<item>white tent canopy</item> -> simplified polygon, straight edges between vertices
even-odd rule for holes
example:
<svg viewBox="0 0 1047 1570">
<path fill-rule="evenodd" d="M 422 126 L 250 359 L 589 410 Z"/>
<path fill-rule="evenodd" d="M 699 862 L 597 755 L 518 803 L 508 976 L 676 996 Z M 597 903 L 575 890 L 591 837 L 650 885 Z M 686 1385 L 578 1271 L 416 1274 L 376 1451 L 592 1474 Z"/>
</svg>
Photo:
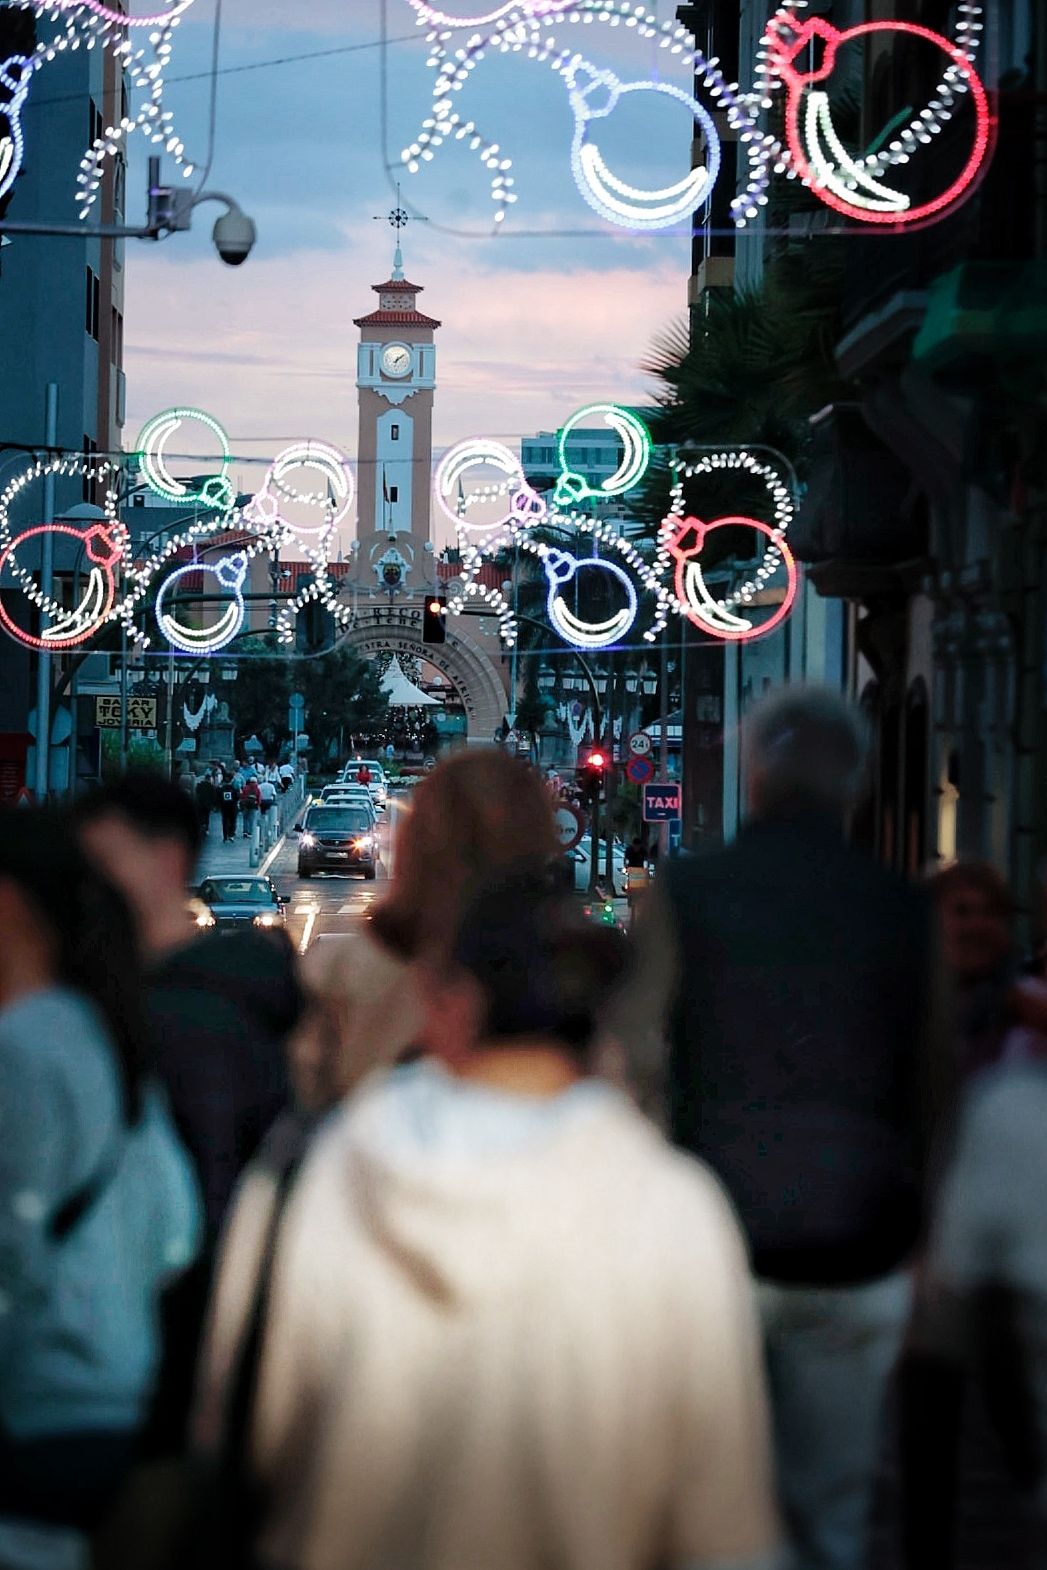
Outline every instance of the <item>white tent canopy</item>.
<svg viewBox="0 0 1047 1570">
<path fill-rule="evenodd" d="M 387 696 L 388 707 L 414 708 L 435 705 L 438 701 L 423 691 L 409 680 L 403 671 L 398 659 L 394 655 L 380 685 Z"/>
</svg>

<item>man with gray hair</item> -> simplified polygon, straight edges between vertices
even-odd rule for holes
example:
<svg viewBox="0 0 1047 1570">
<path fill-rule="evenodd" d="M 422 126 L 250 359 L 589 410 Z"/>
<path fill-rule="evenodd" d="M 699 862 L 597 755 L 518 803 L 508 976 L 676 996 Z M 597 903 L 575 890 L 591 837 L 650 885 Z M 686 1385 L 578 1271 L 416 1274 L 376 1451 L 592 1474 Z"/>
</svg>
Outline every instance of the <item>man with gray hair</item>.
<svg viewBox="0 0 1047 1570">
<path fill-rule="evenodd" d="M 841 696 L 825 690 L 789 686 L 749 713 L 743 731 L 749 818 L 735 842 L 704 857 L 673 860 L 660 875 L 660 916 L 673 938 L 677 963 L 668 1078 L 669 1115 L 674 1140 L 715 1169 L 731 1196 L 748 1236 L 758 1283 L 775 1420 L 781 1494 L 799 1570 L 860 1570 L 864 1565 L 885 1390 L 901 1346 L 910 1300 L 908 1268 L 920 1228 L 922 1168 L 929 1130 L 931 915 L 926 897 L 846 842 L 846 826 L 864 785 L 868 750 L 862 717 Z"/>
</svg>

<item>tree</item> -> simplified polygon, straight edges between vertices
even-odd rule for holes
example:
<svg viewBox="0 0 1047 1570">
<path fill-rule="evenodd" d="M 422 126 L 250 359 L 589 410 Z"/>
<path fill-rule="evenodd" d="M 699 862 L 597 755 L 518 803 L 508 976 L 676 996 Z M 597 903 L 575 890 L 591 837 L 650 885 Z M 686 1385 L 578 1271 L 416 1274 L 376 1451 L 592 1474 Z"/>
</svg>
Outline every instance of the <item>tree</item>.
<svg viewBox="0 0 1047 1570">
<path fill-rule="evenodd" d="M 374 664 L 344 648 L 337 648 L 317 659 L 299 662 L 293 667 L 297 684 L 305 699 L 306 724 L 314 757 L 320 759 L 328 757 L 333 742 L 337 742 L 340 735 L 373 735 L 382 733 L 388 724 L 388 705 L 380 684 L 380 676 Z"/>
<path fill-rule="evenodd" d="M 237 678 L 234 683 L 221 684 L 220 694 L 228 704 L 240 742 L 255 734 L 265 747 L 267 756 L 274 758 L 289 735 L 288 718 L 292 666 L 287 658 L 251 657 L 236 661 Z"/>
</svg>

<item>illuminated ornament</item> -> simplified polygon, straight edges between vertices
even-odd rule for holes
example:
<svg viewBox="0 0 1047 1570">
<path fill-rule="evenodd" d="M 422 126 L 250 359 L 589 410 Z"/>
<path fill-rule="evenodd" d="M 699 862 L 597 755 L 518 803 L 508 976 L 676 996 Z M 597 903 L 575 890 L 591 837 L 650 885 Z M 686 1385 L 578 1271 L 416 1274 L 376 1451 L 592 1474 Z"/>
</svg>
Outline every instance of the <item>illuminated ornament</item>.
<svg viewBox="0 0 1047 1570">
<path fill-rule="evenodd" d="M 542 16 L 562 11 L 574 4 L 576 0 L 507 0 L 485 14 L 465 17 L 448 15 L 425 0 L 408 0 L 423 21 L 433 24 L 450 27 L 463 27 L 489 24 L 512 15 Z"/>
<path fill-rule="evenodd" d="M 153 27 L 168 24 L 192 4 L 194 0 L 171 0 L 171 4 L 164 10 L 148 15 L 128 15 L 97 0 L 50 0 L 50 4 L 40 4 L 39 9 L 45 11 L 49 9 L 70 12 L 87 11 L 117 27 Z"/>
<path fill-rule="evenodd" d="M 622 83 L 610 71 L 597 71 L 582 61 L 565 73 L 575 125 L 571 162 L 578 189 L 588 205 L 608 222 L 634 229 L 662 229 L 678 223 L 707 201 L 718 174 L 721 156 L 720 141 L 711 117 L 693 95 L 665 82 L 645 81 Z M 666 187 L 644 190 L 623 182 L 609 170 L 590 126 L 609 117 L 624 96 L 637 93 L 657 94 L 679 102 L 696 121 L 704 136 L 707 162 L 690 170 L 682 179 Z"/>
<path fill-rule="evenodd" d="M 626 572 L 615 563 L 597 558 L 579 559 L 567 552 L 550 549 L 544 553 L 543 564 L 549 584 L 547 607 L 550 623 L 561 638 L 577 647 L 592 649 L 606 648 L 620 641 L 634 625 L 638 607 L 638 598 L 634 585 Z M 582 573 L 602 574 L 610 577 L 620 584 L 626 596 L 626 605 L 600 623 L 588 623 L 581 620 L 570 610 L 563 596 L 563 588 Z"/>
<path fill-rule="evenodd" d="M 228 439 L 221 425 L 209 414 L 193 408 L 173 408 L 156 415 L 146 423 L 139 434 L 137 446 L 141 474 L 151 489 L 164 499 L 192 504 L 197 503 L 224 510 L 231 506 L 235 497 L 227 478 L 231 454 Z M 173 435 L 180 430 L 185 422 L 194 422 L 204 426 L 220 445 L 219 474 L 210 477 L 196 490 L 170 473 L 166 450 Z"/>
<path fill-rule="evenodd" d="M 679 608 L 693 624 L 713 637 L 725 641 L 750 641 L 771 633 L 790 614 L 798 589 L 798 572 L 794 557 L 778 532 L 766 523 L 749 517 L 736 516 L 720 518 L 708 524 L 692 517 L 682 518 L 665 541 L 666 547 L 675 560 L 675 588 Z M 729 608 L 728 602 L 716 599 L 706 584 L 699 559 L 709 535 L 721 528 L 750 528 L 765 537 L 770 545 L 764 565 L 758 572 L 759 586 L 742 591 L 738 597 L 741 606 L 753 604 L 771 570 L 780 564 L 786 572 L 786 588 L 769 617 L 760 623 Z"/>
<path fill-rule="evenodd" d="M 274 460 L 261 487 L 244 509 L 244 521 L 257 533 L 269 536 L 275 541 L 302 537 L 315 543 L 330 535 L 349 515 L 355 499 L 355 480 L 347 458 L 333 446 L 318 440 L 304 440 L 285 448 Z M 321 481 L 321 489 L 302 492 L 289 482 L 301 470 L 311 471 Z M 315 516 L 288 518 L 282 509 L 290 503 L 312 509 Z"/>
<path fill-rule="evenodd" d="M 530 514 L 536 522 L 542 514 L 534 504 L 541 501 L 526 484 L 519 458 L 501 443 L 485 438 L 473 438 L 458 443 L 445 454 L 438 465 L 434 481 L 434 493 L 438 506 L 460 532 L 488 534 L 506 524 L 519 510 Z M 461 493 L 465 477 L 476 468 L 493 468 L 504 477 L 506 484 L 477 491 L 474 500 Z M 470 523 L 467 516 L 469 507 L 502 496 L 521 500 L 509 500 L 509 513 L 499 519 L 476 524 Z"/>
<path fill-rule="evenodd" d="M 28 575 L 24 569 L 17 569 L 17 550 L 29 541 L 46 535 L 63 536 L 75 541 L 89 564 L 86 586 L 80 604 L 67 611 L 37 595 L 32 597 L 46 615 L 53 605 L 57 613 L 42 629 L 39 637 L 31 635 L 13 621 L 0 599 L 0 620 L 9 634 L 23 644 L 40 650 L 58 650 L 75 647 L 89 638 L 104 624 L 112 611 L 116 595 L 115 573 L 124 549 L 125 531 L 118 525 L 97 523 L 84 532 L 63 524 L 40 525 L 24 532 L 11 541 L 0 555 L 0 577 L 6 568 L 15 568 L 24 583 Z"/>
<path fill-rule="evenodd" d="M 651 439 L 646 427 L 640 419 L 629 410 L 613 404 L 591 404 L 573 414 L 561 431 L 559 439 L 559 458 L 562 471 L 554 492 L 554 501 L 560 505 L 572 505 L 588 498 L 607 499 L 624 494 L 635 487 L 646 473 L 651 458 Z M 622 441 L 623 455 L 617 470 L 594 490 L 582 475 L 570 470 L 567 453 L 568 442 L 576 429 L 592 424 L 599 420 Z"/>
<path fill-rule="evenodd" d="M 817 199 L 846 218 L 862 223 L 899 227 L 942 216 L 970 190 L 989 153 L 993 121 L 985 89 L 971 62 L 980 29 L 981 6 L 961 3 L 956 43 L 924 26 L 902 21 L 875 21 L 840 31 L 818 16 L 799 22 L 788 3 L 770 21 L 763 41 L 764 61 L 759 72 L 761 94 L 786 86 L 785 147 L 769 136 L 749 150 L 765 170 L 769 161 L 805 182 Z M 841 47 L 872 38 L 879 43 L 896 37 L 903 48 L 911 39 L 932 47 L 944 57 L 941 77 L 927 104 L 904 129 L 889 132 L 885 147 L 860 157 L 847 151 L 833 123 L 830 96 L 825 86 L 833 75 Z M 889 174 L 932 143 L 965 97 L 972 107 L 974 121 L 970 148 L 958 173 L 935 195 L 914 201 Z M 819 64 L 804 69 L 820 46 Z M 756 216 L 751 204 L 744 216 Z"/>
<path fill-rule="evenodd" d="M 455 99 L 487 53 L 520 54 L 549 68 L 564 81 L 574 118 L 571 161 L 581 196 L 602 218 L 618 226 L 643 230 L 663 229 L 684 221 L 709 198 L 720 164 L 720 138 L 709 112 L 696 102 L 692 85 L 697 77 L 731 131 L 747 135 L 756 129 L 756 111 L 734 85 L 726 83 L 716 60 L 707 60 L 680 22 L 661 21 L 641 3 L 619 0 L 571 0 L 570 4 L 540 5 L 522 0 L 473 19 L 451 17 L 418 0 L 410 0 L 420 15 L 431 22 L 429 64 L 435 71 L 431 114 L 401 156 L 409 172 L 416 173 L 450 139 L 466 142 L 490 172 L 495 223 L 503 222 L 509 206 L 517 201 L 511 159 L 455 108 Z M 700 128 L 706 144 L 706 162 L 665 187 L 641 188 L 626 183 L 610 170 L 594 133 L 628 94 L 676 101 Z M 612 72 L 596 68 L 572 48 L 561 47 L 549 29 L 553 23 L 598 23 L 614 29 L 623 24 L 641 40 L 656 40 L 687 73 L 687 86 L 676 86 L 658 77 L 623 83 Z M 471 24 L 490 30 L 476 32 L 462 48 L 451 50 L 444 27 Z M 760 200 L 766 180 L 761 167 L 739 195 L 746 203 Z"/>
<path fill-rule="evenodd" d="M 8 95 L 7 100 L 0 107 L 0 199 L 10 191 L 22 167 L 24 152 L 24 143 L 20 120 L 21 111 L 28 93 L 31 81 L 30 61 L 23 55 L 12 55 L 0 65 L 0 85 Z"/>
<path fill-rule="evenodd" d="M 171 59 L 174 30 L 194 0 L 173 0 L 166 6 L 147 0 L 145 14 L 126 15 L 118 3 L 101 0 L 14 0 L 20 9 L 30 10 L 52 24 L 30 58 L 29 67 L 33 71 L 83 46 L 90 50 L 98 46 L 107 51 L 126 90 L 119 95 L 122 112 L 119 121 L 104 126 L 85 151 L 77 176 L 79 214 L 84 219 L 101 198 L 106 166 L 124 152 L 124 144 L 135 131 L 144 135 L 149 151 L 165 155 L 180 169 L 184 179 L 194 173 L 171 113 L 164 104 L 165 78 Z"/>
<path fill-rule="evenodd" d="M 156 620 L 162 634 L 174 648 L 191 655 L 204 655 L 216 652 L 232 641 L 240 630 L 245 615 L 245 605 L 242 588 L 248 568 L 248 555 L 241 550 L 214 563 L 191 562 L 179 568 L 166 579 L 157 596 L 155 607 Z M 190 574 L 213 576 L 223 594 L 231 595 L 231 600 L 214 625 L 201 629 L 188 627 L 166 608 L 180 582 Z"/>
</svg>

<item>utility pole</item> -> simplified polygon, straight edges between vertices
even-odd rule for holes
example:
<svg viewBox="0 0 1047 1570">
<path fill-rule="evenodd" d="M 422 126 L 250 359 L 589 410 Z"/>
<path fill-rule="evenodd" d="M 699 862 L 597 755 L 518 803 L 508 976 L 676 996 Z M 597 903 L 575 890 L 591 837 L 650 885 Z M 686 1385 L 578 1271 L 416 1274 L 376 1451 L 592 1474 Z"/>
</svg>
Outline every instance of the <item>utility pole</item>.
<svg viewBox="0 0 1047 1570">
<path fill-rule="evenodd" d="M 50 754 L 52 657 L 50 651 L 42 647 L 38 652 L 37 677 L 35 777 L 35 793 L 38 803 L 46 802 L 50 783 Z M 47 385 L 45 399 L 45 444 L 50 451 L 57 447 L 58 407 L 58 384 L 50 381 Z M 40 591 L 47 601 L 53 592 L 53 535 L 49 528 L 41 537 Z M 42 523 L 50 526 L 55 520 L 55 474 L 51 470 L 44 475 Z M 41 617 L 41 637 L 49 620 L 48 612 L 44 610 Z"/>
</svg>

